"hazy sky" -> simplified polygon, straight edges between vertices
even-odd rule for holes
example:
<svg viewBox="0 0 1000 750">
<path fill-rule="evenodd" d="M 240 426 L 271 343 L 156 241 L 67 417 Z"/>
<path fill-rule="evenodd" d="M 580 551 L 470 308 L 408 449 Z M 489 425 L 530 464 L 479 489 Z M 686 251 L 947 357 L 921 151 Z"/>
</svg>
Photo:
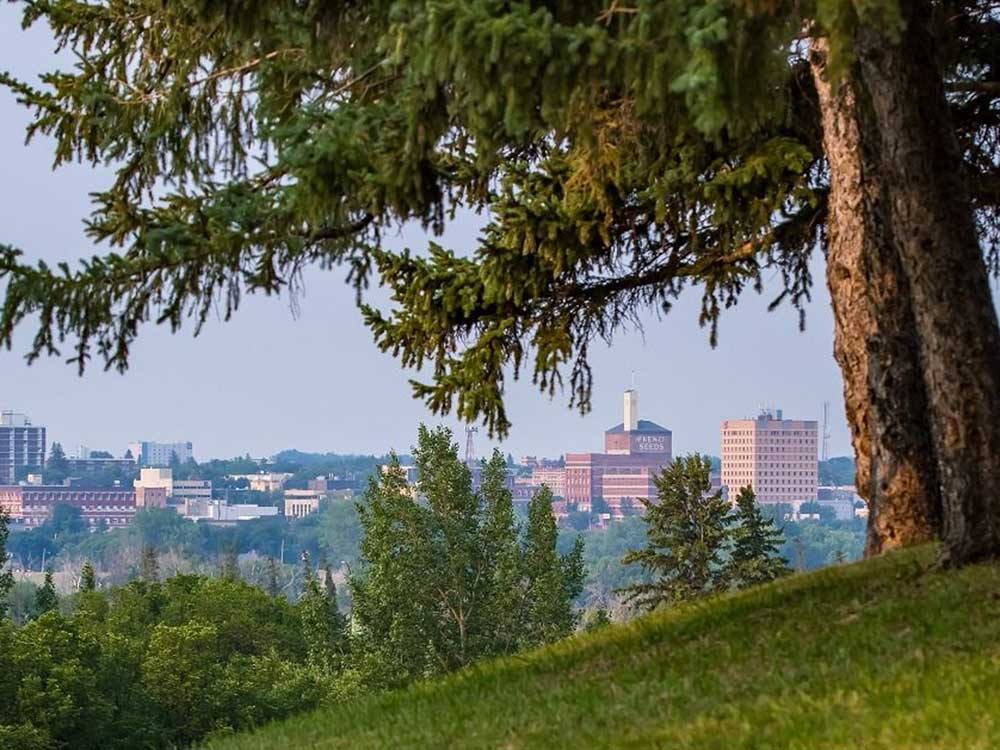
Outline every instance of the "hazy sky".
<svg viewBox="0 0 1000 750">
<path fill-rule="evenodd" d="M 121 454 L 130 440 L 192 440 L 199 459 L 248 453 L 261 457 L 292 446 L 303 450 L 376 453 L 408 450 L 420 421 L 437 422 L 411 395 L 406 371 L 375 347 L 339 270 L 308 272 L 298 317 L 292 315 L 287 298 L 247 298 L 233 321 L 209 323 L 197 339 L 188 329 L 172 336 L 166 328 L 146 327 L 133 351 L 131 369 L 123 375 L 93 367 L 83 378 L 60 359 L 46 359 L 28 367 L 22 359 L 33 329 L 24 328 L 13 351 L 0 353 L 0 408 L 26 412 L 71 452 L 79 443 Z M 849 453 L 850 443 L 842 406 L 842 383 L 832 355 L 832 320 L 819 253 L 813 268 L 816 283 L 804 333 L 799 332 L 796 312 L 786 306 L 768 314 L 769 297 L 751 293 L 722 319 L 719 347 L 711 349 L 706 330 L 697 327 L 699 296 L 693 289 L 664 321 L 650 317 L 644 332 L 619 337 L 611 349 L 594 346 L 592 360 L 595 382 L 593 411 L 584 417 L 568 409 L 565 394 L 551 401 L 525 381 L 508 387 L 508 407 L 514 426 L 504 451 L 553 456 L 569 451 L 601 450 L 603 429 L 621 421 L 621 395 L 635 369 L 641 415 L 673 430 L 674 454 L 696 451 L 718 454 L 720 420 L 752 415 L 762 403 L 783 409 L 788 418 L 821 419 L 823 401 L 830 401 L 831 456 Z M 7 92 L 0 92 L 0 145 L 4 178 L 0 183 L 0 242 L 19 246 L 30 258 L 56 261 L 91 254 L 80 220 L 90 211 L 88 192 L 102 185 L 102 172 L 78 165 L 52 172 L 50 144 L 40 139 L 25 148 L 23 130 L 28 117 Z M 51 41 L 44 31 L 21 32 L 18 7 L 0 3 L 0 68 L 30 77 L 51 64 Z M 443 244 L 466 249 L 476 241 L 476 218 L 467 216 L 451 227 Z M 392 241 L 419 250 L 427 240 L 418 231 Z M 478 442 L 481 454 L 489 443 L 483 434 Z"/>
</svg>

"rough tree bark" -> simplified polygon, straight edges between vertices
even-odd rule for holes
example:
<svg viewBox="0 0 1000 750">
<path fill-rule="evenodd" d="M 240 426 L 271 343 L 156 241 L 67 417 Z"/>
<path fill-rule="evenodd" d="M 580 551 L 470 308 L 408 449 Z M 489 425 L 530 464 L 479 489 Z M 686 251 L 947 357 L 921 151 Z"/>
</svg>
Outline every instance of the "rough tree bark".
<svg viewBox="0 0 1000 750">
<path fill-rule="evenodd" d="M 905 29 L 894 39 L 886 29 L 864 28 L 858 34 L 856 49 L 858 67 L 877 127 L 879 151 L 899 257 L 909 286 L 929 407 L 930 423 L 941 485 L 943 516 L 943 562 L 960 564 L 998 555 L 1000 546 L 1000 332 L 989 289 L 988 276 L 979 245 L 972 206 L 962 172 L 960 150 L 952 124 L 930 28 L 932 4 L 927 0 L 900 0 Z"/>
<path fill-rule="evenodd" d="M 810 62 L 821 108 L 824 148 L 831 171 L 828 222 L 827 281 L 832 298 L 835 324 L 834 355 L 843 373 L 845 403 L 856 459 L 856 481 L 859 493 L 868 501 L 870 512 L 865 555 L 876 555 L 893 548 L 927 541 L 940 535 L 940 499 L 919 350 L 908 286 L 897 255 L 889 215 L 890 211 L 876 157 L 877 139 L 871 114 L 861 110 L 851 73 L 832 83 L 827 73 L 827 40 L 819 38 L 811 43 Z"/>
</svg>

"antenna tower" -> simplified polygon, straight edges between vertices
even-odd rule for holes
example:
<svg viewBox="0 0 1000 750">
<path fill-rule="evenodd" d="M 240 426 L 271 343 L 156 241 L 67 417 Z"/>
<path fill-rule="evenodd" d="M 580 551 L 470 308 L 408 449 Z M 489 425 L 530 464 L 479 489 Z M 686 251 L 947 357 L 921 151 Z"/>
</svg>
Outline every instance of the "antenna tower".
<svg viewBox="0 0 1000 750">
<path fill-rule="evenodd" d="M 822 447 L 821 454 L 821 461 L 827 461 L 829 457 L 829 441 L 830 437 L 829 426 L 829 402 L 825 401 L 823 405 Z"/>
<path fill-rule="evenodd" d="M 472 467 L 475 463 L 476 459 L 475 444 L 474 436 L 478 433 L 478 427 L 469 425 L 465 428 L 466 434 L 465 461 L 467 466 Z"/>
</svg>

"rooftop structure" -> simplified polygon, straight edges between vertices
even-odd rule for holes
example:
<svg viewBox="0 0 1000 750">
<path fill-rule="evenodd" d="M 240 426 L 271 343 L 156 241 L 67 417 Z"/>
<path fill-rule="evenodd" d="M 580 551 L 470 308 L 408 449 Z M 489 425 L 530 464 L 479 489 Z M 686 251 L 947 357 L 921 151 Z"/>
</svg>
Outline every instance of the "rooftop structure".
<svg viewBox="0 0 1000 750">
<path fill-rule="evenodd" d="M 278 515 L 278 508 L 274 506 L 264 506 L 253 504 L 236 504 L 230 505 L 224 500 L 206 500 L 188 499 L 178 506 L 178 514 L 196 522 L 223 525 L 233 525 L 240 523 Z"/>
</svg>

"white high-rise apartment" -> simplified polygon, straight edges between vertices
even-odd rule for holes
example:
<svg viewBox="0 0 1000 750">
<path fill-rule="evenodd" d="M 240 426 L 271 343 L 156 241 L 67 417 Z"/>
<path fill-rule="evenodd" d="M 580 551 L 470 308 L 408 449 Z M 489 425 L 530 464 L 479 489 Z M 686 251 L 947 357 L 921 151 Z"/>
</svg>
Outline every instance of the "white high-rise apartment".
<svg viewBox="0 0 1000 750">
<path fill-rule="evenodd" d="M 193 444 L 189 442 L 161 443 L 150 441 L 141 441 L 129 444 L 128 449 L 140 467 L 167 467 L 171 465 L 172 458 L 175 454 L 178 460 L 183 463 L 193 458 Z"/>
<path fill-rule="evenodd" d="M 818 421 L 784 419 L 781 410 L 763 410 L 756 419 L 725 420 L 721 426 L 722 449 L 721 469 L 723 485 L 727 487 L 729 499 L 734 502 L 740 488 L 748 485 L 752 487 L 759 503 L 788 503 L 796 508 L 803 503 L 816 501 L 818 478 Z"/>
</svg>

